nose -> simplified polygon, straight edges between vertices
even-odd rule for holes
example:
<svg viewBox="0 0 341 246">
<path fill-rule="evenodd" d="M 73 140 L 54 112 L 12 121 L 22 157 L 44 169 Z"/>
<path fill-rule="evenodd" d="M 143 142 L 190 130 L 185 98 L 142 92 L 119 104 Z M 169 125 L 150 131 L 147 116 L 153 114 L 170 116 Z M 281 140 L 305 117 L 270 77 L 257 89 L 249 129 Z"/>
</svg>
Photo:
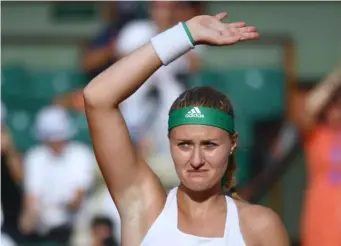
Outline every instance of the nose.
<svg viewBox="0 0 341 246">
<path fill-rule="evenodd" d="M 200 148 L 194 148 L 191 160 L 191 162 L 190 162 L 193 169 L 197 170 L 199 169 L 204 165 L 204 161 Z"/>
</svg>

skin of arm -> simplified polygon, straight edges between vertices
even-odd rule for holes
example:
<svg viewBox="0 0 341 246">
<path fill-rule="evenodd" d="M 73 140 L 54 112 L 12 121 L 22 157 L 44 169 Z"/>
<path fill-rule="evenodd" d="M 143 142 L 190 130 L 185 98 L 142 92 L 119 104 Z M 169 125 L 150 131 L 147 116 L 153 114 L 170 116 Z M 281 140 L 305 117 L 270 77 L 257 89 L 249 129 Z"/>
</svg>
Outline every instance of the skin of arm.
<svg viewBox="0 0 341 246">
<path fill-rule="evenodd" d="M 317 117 L 330 100 L 330 98 L 335 91 L 341 87 L 341 63 L 339 66 L 331 73 L 320 83 L 306 95 L 302 101 L 297 101 L 293 111 L 296 124 L 304 134 L 310 132 L 316 124 Z M 302 108 L 302 102 L 304 103 Z"/>
</svg>

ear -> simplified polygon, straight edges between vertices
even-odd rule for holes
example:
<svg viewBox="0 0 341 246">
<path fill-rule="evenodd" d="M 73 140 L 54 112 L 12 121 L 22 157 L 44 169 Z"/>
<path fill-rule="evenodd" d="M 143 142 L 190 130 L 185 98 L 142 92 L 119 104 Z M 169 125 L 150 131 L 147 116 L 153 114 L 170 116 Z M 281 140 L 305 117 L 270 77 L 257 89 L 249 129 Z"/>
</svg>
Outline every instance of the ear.
<svg viewBox="0 0 341 246">
<path fill-rule="evenodd" d="M 231 136 L 231 141 L 232 143 L 231 147 L 231 151 L 229 152 L 233 153 L 235 150 L 237 146 L 238 140 L 238 134 L 237 132 L 235 133 Z"/>
</svg>

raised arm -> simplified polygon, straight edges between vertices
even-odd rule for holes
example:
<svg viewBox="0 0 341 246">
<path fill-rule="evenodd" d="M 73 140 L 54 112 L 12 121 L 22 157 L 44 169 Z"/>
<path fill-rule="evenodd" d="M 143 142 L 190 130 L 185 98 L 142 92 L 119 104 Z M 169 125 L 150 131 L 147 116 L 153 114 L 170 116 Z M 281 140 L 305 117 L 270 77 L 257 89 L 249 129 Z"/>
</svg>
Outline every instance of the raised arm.
<svg viewBox="0 0 341 246">
<path fill-rule="evenodd" d="M 162 65 L 151 44 L 146 45 L 113 65 L 93 79 L 84 91 L 85 107 L 93 145 L 100 168 L 110 192 L 118 207 L 128 205 L 131 199 L 130 194 L 139 193 L 144 184 L 148 180 L 154 188 L 157 184 L 157 180 L 143 160 L 138 155 L 134 149 L 124 120 L 118 107 L 120 103 L 136 91 L 143 83 L 154 72 Z M 127 203 L 122 204 L 123 198 L 127 198 Z M 159 193 L 162 189 L 157 189 Z"/>
<path fill-rule="evenodd" d="M 338 67 L 321 82 L 310 92 L 307 95 L 303 101 L 298 100 L 296 104 L 293 111 L 296 125 L 298 126 L 302 133 L 306 134 L 313 128 L 316 123 L 318 116 L 323 109 L 329 101 L 332 95 L 337 89 L 341 88 L 341 64 L 339 64 Z"/>
<path fill-rule="evenodd" d="M 148 200 L 147 205 L 152 200 L 163 201 L 165 195 L 159 181 L 144 161 L 136 152 L 133 146 L 124 120 L 119 110 L 119 104 L 131 95 L 163 64 L 162 60 L 171 56 L 175 59 L 190 48 L 186 50 L 179 46 L 190 42 L 184 31 L 178 26 L 178 37 L 181 44 L 177 42 L 170 43 L 168 39 L 164 40 L 168 47 L 159 42 L 159 49 L 155 47 L 157 42 L 149 43 L 122 59 L 94 78 L 84 90 L 85 107 L 92 140 L 97 160 L 110 192 L 120 212 L 134 204 L 132 201 Z M 195 17 L 187 22 L 188 29 L 192 35 L 193 41 L 197 44 L 224 45 L 230 45 L 238 42 L 258 38 L 254 27 L 246 27 L 245 23 L 238 23 L 224 24 L 220 21 L 227 15 L 223 13 L 216 16 L 201 16 Z M 188 39 L 184 41 L 184 36 Z"/>
</svg>

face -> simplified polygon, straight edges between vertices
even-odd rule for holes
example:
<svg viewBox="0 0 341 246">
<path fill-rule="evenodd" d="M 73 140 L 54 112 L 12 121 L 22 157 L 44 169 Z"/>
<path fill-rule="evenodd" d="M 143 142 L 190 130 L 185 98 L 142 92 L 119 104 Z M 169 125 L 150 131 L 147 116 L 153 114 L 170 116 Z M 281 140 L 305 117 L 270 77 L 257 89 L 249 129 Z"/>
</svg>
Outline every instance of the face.
<svg viewBox="0 0 341 246">
<path fill-rule="evenodd" d="M 237 134 L 231 137 L 227 132 L 219 128 L 201 125 L 182 125 L 171 130 L 170 135 L 170 144 L 171 152 L 177 173 L 182 184 L 189 189 L 195 191 L 202 191 L 210 189 L 216 186 L 220 189 L 220 182 L 226 170 L 230 153 L 235 149 L 237 140 Z"/>
<path fill-rule="evenodd" d="M 341 99 L 336 100 L 327 110 L 326 118 L 328 125 L 332 127 L 333 128 L 340 128 L 341 126 Z"/>
<path fill-rule="evenodd" d="M 52 149 L 54 153 L 59 154 L 62 152 L 64 147 L 66 143 L 66 141 L 53 141 L 49 142 L 46 142 L 47 145 Z"/>
</svg>

